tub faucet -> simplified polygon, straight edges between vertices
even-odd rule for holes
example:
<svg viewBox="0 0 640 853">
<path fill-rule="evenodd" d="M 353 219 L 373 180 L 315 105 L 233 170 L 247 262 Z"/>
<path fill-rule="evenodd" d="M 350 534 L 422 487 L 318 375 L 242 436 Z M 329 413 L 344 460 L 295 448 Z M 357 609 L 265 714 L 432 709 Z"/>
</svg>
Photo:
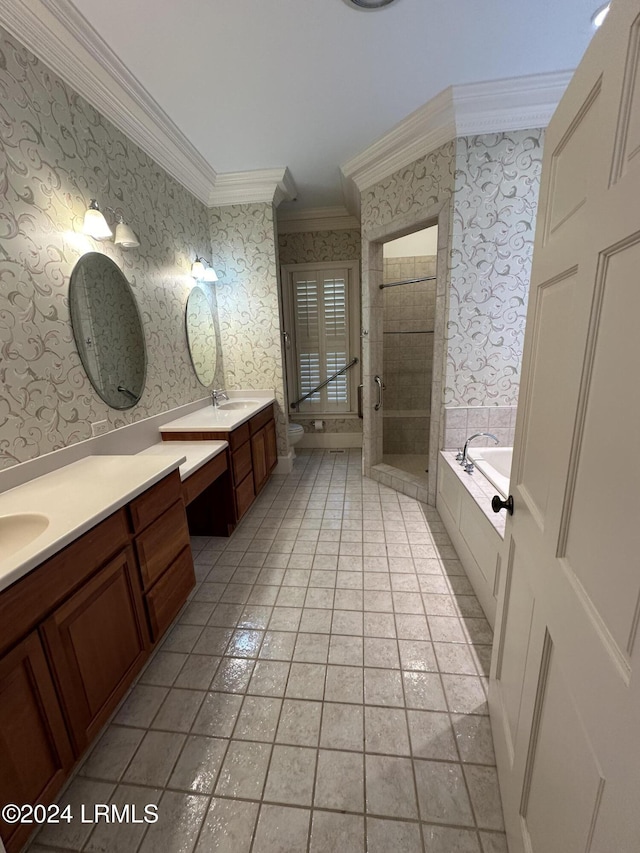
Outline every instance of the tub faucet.
<svg viewBox="0 0 640 853">
<path fill-rule="evenodd" d="M 460 461 L 460 465 L 464 467 L 465 471 L 470 474 L 474 471 L 474 465 L 473 461 L 469 460 L 467 456 L 468 448 L 471 442 L 478 437 L 489 437 L 497 444 L 499 444 L 499 440 L 495 435 L 484 432 L 474 434 L 466 440 Z"/>
<path fill-rule="evenodd" d="M 218 408 L 220 400 L 229 400 L 227 393 L 221 389 L 214 389 L 211 393 L 212 400 L 212 404 L 214 408 Z"/>
</svg>

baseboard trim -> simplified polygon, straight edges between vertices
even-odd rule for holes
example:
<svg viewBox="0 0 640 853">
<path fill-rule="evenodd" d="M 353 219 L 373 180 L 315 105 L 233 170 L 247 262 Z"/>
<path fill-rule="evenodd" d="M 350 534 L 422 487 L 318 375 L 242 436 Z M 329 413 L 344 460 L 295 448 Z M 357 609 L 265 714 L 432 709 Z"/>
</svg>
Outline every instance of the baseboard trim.
<svg viewBox="0 0 640 853">
<path fill-rule="evenodd" d="M 273 472 L 276 474 L 283 475 L 287 475 L 291 473 L 293 469 L 293 462 L 294 454 L 291 449 L 287 455 L 279 455 L 277 465 Z"/>
<path fill-rule="evenodd" d="M 298 446 L 302 448 L 319 449 L 361 448 L 363 444 L 363 437 L 362 433 L 305 433 Z"/>
</svg>

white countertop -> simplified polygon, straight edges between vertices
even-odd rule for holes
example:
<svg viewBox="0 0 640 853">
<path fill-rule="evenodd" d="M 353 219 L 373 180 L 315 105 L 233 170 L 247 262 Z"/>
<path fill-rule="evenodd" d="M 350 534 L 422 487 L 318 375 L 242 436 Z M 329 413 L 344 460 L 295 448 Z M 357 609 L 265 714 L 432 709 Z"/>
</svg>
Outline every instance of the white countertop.
<svg viewBox="0 0 640 853">
<path fill-rule="evenodd" d="M 186 457 L 180 444 L 176 443 L 171 452 L 163 452 L 159 455 L 101 456 L 88 457 L 0 494 L 0 590 L 4 589 L 83 534 L 185 462 Z M 30 523 L 30 519 L 23 516 L 45 516 L 49 524 L 32 541 L 16 550 L 7 551 L 9 538 L 20 526 L 23 520 L 6 518 L 5 548 L 3 550 L 3 518 L 21 513 L 26 523 Z"/>
<path fill-rule="evenodd" d="M 206 463 L 221 453 L 229 446 L 227 441 L 205 441 L 160 442 L 147 448 L 139 453 L 138 456 L 146 455 L 148 456 L 175 457 L 178 450 L 186 457 L 185 461 L 181 464 L 179 469 L 182 482 Z"/>
<path fill-rule="evenodd" d="M 221 431 L 232 431 L 268 406 L 275 402 L 275 398 L 271 392 L 260 391 L 254 392 L 242 392 L 242 397 L 229 391 L 230 405 L 248 403 L 247 408 L 226 408 L 224 403 L 217 408 L 207 406 L 181 418 L 164 424 L 159 428 L 162 433 Z"/>
</svg>

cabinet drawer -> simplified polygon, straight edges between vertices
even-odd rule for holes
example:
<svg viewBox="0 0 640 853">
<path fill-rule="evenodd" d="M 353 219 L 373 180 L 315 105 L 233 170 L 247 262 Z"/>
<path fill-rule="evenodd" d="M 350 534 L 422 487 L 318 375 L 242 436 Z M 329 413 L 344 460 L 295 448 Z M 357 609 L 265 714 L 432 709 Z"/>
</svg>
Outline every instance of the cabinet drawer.
<svg viewBox="0 0 640 853">
<path fill-rule="evenodd" d="M 250 430 L 251 434 L 253 434 L 263 427 L 271 420 L 274 418 L 273 405 L 271 405 L 251 418 L 249 422 Z"/>
<path fill-rule="evenodd" d="M 144 589 L 149 588 L 175 558 L 184 547 L 190 546 L 190 541 L 185 510 L 183 502 L 181 498 L 135 540 Z"/>
<path fill-rule="evenodd" d="M 200 494 L 220 476 L 227 470 L 227 460 L 226 453 L 222 452 L 199 469 L 186 479 L 183 484 L 183 494 L 186 506 Z"/>
<path fill-rule="evenodd" d="M 247 442 L 232 454 L 232 461 L 233 479 L 236 486 L 241 483 L 252 470 L 252 461 L 251 444 Z"/>
<path fill-rule="evenodd" d="M 236 521 L 240 519 L 251 505 L 255 497 L 255 493 L 253 476 L 251 472 L 235 490 L 236 516 Z"/>
<path fill-rule="evenodd" d="M 146 603 L 152 638 L 154 642 L 161 637 L 186 600 L 189 593 L 195 585 L 195 576 L 190 548 L 185 548 L 171 566 L 146 595 Z"/>
<path fill-rule="evenodd" d="M 129 506 L 133 528 L 136 533 L 142 530 L 160 516 L 164 511 L 181 497 L 181 483 L 179 473 L 176 469 L 165 477 L 161 481 L 133 500 Z"/>
<path fill-rule="evenodd" d="M 236 450 L 238 448 L 243 444 L 248 441 L 250 437 L 249 422 L 246 422 L 229 434 L 228 440 L 232 451 Z"/>
<path fill-rule="evenodd" d="M 125 509 L 121 509 L 112 515 L 23 578 L 0 593 L 0 653 L 13 645 L 37 625 L 49 613 L 112 557 L 129 544 L 129 528 Z"/>
</svg>

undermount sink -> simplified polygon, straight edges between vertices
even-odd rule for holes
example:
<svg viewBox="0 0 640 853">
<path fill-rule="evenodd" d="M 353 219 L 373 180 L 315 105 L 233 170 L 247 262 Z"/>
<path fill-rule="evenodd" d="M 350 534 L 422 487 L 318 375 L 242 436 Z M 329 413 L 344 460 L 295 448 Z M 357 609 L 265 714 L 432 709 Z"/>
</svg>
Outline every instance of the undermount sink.
<svg viewBox="0 0 640 853">
<path fill-rule="evenodd" d="M 28 545 L 42 534 L 49 525 L 49 517 L 36 513 L 17 513 L 0 517 L 0 555 L 5 558 Z"/>
<path fill-rule="evenodd" d="M 260 402 L 256 400 L 233 400 L 228 402 L 220 403 L 218 408 L 222 410 L 244 410 L 255 406 Z"/>
</svg>

